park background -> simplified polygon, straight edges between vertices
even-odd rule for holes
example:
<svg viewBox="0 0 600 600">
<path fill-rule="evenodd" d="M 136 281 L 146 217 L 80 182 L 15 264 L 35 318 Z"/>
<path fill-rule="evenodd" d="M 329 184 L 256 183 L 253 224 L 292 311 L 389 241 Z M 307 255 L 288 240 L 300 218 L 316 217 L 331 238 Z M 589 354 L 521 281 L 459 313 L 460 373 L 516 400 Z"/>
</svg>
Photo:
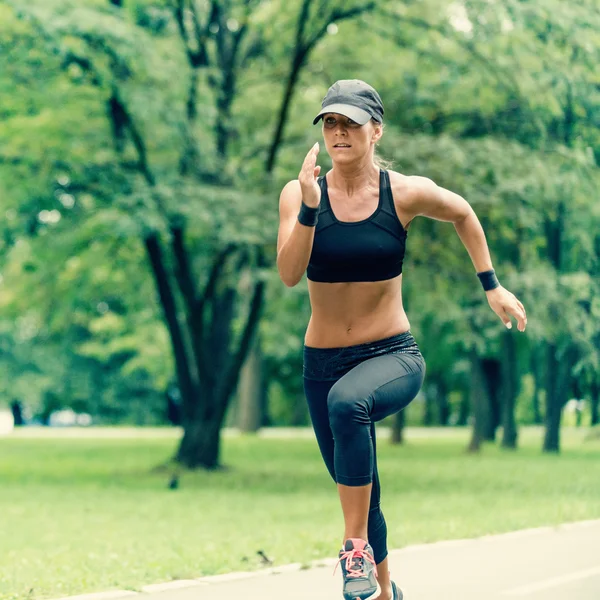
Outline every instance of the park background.
<svg viewBox="0 0 600 600">
<path fill-rule="evenodd" d="M 336 497 L 312 439 L 302 389 L 302 337 L 310 312 L 305 281 L 290 290 L 279 281 L 275 264 L 279 191 L 297 173 L 307 151 L 322 134 L 310 124 L 330 83 L 341 78 L 363 78 L 379 90 L 386 108 L 385 131 L 378 153 L 400 172 L 426 176 L 467 198 L 483 224 L 500 282 L 522 300 L 529 316 L 526 334 L 506 329 L 489 308 L 465 249 L 451 225 L 417 218 L 408 237 L 403 292 L 411 328 L 427 361 L 427 379 L 418 400 L 379 428 L 383 500 L 393 546 L 600 516 L 598 476 L 600 372 L 600 7 L 592 0 L 403 1 L 279 0 L 0 0 L 0 406 L 24 424 L 0 442 L 0 598 L 51 597 L 149 583 L 330 556 L 342 524 Z M 93 427 L 72 429 L 57 427 L 77 414 Z M 330 161 L 323 151 L 318 160 L 325 171 Z"/>
</svg>

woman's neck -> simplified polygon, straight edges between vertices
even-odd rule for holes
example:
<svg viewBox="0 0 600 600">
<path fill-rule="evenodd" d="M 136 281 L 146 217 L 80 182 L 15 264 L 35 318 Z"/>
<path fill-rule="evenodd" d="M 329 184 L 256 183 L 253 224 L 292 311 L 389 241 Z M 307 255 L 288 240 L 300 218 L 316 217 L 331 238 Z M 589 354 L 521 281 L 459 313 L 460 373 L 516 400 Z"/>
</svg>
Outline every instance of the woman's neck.
<svg viewBox="0 0 600 600">
<path fill-rule="evenodd" d="M 345 165 L 334 164 L 329 177 L 329 183 L 334 187 L 343 191 L 350 197 L 364 188 L 374 185 L 379 186 L 379 169 L 371 160 L 362 165 L 358 166 L 355 164 L 343 164 Z"/>
</svg>

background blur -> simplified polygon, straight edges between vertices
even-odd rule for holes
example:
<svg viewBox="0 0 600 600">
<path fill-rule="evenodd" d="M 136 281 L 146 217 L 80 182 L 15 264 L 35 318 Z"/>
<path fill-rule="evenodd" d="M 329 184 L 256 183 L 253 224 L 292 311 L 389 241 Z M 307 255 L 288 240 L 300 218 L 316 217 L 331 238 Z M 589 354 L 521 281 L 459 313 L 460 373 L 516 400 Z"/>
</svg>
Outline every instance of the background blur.
<svg viewBox="0 0 600 600">
<path fill-rule="evenodd" d="M 305 281 L 289 290 L 279 281 L 274 263 L 279 191 L 296 176 L 306 152 L 322 135 L 310 122 L 330 84 L 340 78 L 362 78 L 378 89 L 386 107 L 385 133 L 379 152 L 401 173 L 423 175 L 466 197 L 482 221 L 501 283 L 524 301 L 530 321 L 525 335 L 506 330 L 488 306 L 469 259 L 452 226 L 419 218 L 410 229 L 404 280 L 405 301 L 412 329 L 429 366 L 422 394 L 399 419 L 389 422 L 399 439 L 402 425 L 472 426 L 471 450 L 487 439 L 516 448 L 520 425 L 543 425 L 538 448 L 553 452 L 560 450 L 560 424 L 596 425 L 600 390 L 600 73 L 600 8 L 591 0 L 342 1 L 328 0 L 2 0 L 0 10 L 0 405 L 20 425 L 183 425 L 184 434 L 175 457 L 184 465 L 214 467 L 220 463 L 220 430 L 225 426 L 251 431 L 267 426 L 307 426 L 309 422 L 301 390 L 301 347 L 309 310 Z M 318 162 L 327 170 L 329 157 L 322 151 Z"/>
<path fill-rule="evenodd" d="M 507 330 L 490 309 L 465 249 L 450 224 L 418 218 L 410 227 L 403 283 L 407 313 L 428 365 L 423 391 L 407 410 L 381 424 L 377 449 L 390 548 L 599 518 L 600 402 L 600 9 L 596 0 L 361 0 L 0 0 L 0 600 L 40 600 L 108 590 L 140 590 L 149 584 L 335 557 L 343 524 L 337 496 L 310 429 L 301 381 L 303 336 L 310 312 L 305 280 L 290 290 L 280 282 L 275 265 L 279 193 L 287 181 L 296 178 L 306 152 L 322 135 L 311 123 L 329 86 L 338 79 L 362 78 L 377 88 L 386 106 L 385 131 L 378 153 L 399 172 L 425 176 L 467 198 L 484 226 L 500 282 L 522 300 L 529 316 L 526 334 Z M 323 172 L 330 167 L 328 155 L 320 153 Z"/>
</svg>

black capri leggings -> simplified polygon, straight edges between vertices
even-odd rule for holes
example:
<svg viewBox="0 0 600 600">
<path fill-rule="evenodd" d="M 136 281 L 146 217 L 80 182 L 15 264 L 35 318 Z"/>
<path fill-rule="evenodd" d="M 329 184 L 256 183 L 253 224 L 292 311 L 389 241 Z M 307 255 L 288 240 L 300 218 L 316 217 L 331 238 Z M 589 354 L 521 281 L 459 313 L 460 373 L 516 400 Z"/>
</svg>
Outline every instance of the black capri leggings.
<svg viewBox="0 0 600 600">
<path fill-rule="evenodd" d="M 329 472 L 336 483 L 349 486 L 362 486 L 373 482 L 368 523 L 368 540 L 373 549 L 377 565 L 387 557 L 387 527 L 380 506 L 380 487 L 376 458 L 375 423 L 405 408 L 416 396 L 423 382 L 425 371 L 425 362 L 411 333 L 406 332 L 380 341 L 341 348 L 320 349 L 304 346 L 304 387 L 313 426 L 321 453 Z"/>
</svg>

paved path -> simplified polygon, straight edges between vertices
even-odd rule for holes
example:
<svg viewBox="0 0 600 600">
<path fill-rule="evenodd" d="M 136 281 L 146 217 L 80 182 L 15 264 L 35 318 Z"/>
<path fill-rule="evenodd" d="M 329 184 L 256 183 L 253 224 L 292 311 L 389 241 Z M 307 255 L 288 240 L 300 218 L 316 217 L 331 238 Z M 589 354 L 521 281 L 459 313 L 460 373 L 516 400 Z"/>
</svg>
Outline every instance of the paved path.
<svg viewBox="0 0 600 600">
<path fill-rule="evenodd" d="M 475 539 L 410 547 L 390 552 L 391 574 L 404 590 L 406 600 L 600 600 L 600 520 Z M 138 596 L 143 600 L 341 600 L 340 570 L 332 577 L 334 561 L 325 566 L 304 570 L 288 568 L 277 574 L 239 575 L 239 579 L 231 581 L 231 576 L 210 578 L 187 583 L 190 587 L 157 591 L 156 585 Z"/>
</svg>

